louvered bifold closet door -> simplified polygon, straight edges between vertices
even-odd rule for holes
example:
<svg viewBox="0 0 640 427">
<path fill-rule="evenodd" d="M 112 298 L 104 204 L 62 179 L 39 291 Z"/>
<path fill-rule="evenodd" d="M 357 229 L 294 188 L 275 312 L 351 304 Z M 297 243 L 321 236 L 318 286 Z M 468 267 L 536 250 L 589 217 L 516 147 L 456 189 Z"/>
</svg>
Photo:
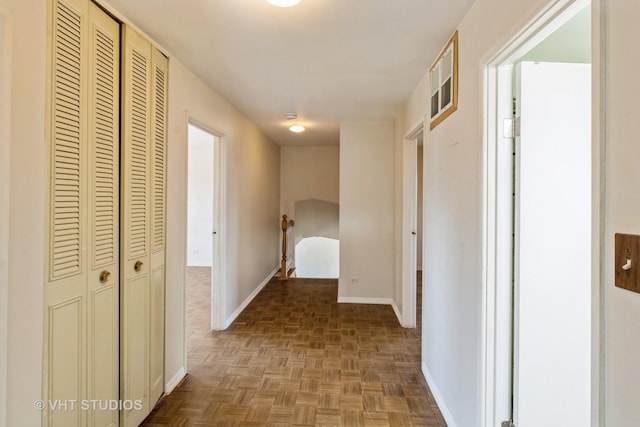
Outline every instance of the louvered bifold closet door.
<svg viewBox="0 0 640 427">
<path fill-rule="evenodd" d="M 164 387 L 164 351 L 165 275 L 166 174 L 167 130 L 167 121 L 168 59 L 154 47 L 152 54 L 152 89 L 151 104 L 152 108 L 151 127 L 152 134 L 151 165 L 151 245 L 152 249 L 151 262 L 150 307 L 150 393 L 151 405 L 155 404 L 162 394 Z"/>
<path fill-rule="evenodd" d="M 47 137 L 50 153 L 48 275 L 45 290 L 45 334 L 43 368 L 44 425 L 65 427 L 91 425 L 108 426 L 117 421 L 117 412 L 82 406 L 83 401 L 118 399 L 118 231 L 119 216 L 118 195 L 118 169 L 119 121 L 119 25 L 87 0 L 50 0 L 49 16 L 51 20 L 50 55 L 51 78 L 48 82 L 48 115 Z M 102 271 L 113 271 L 107 280 L 100 280 Z"/>
<path fill-rule="evenodd" d="M 50 146 L 49 231 L 48 282 L 45 289 L 46 310 L 45 317 L 45 340 L 43 402 L 73 399 L 81 400 L 86 394 L 86 330 L 87 308 L 86 293 L 87 271 L 87 255 L 84 249 L 87 244 L 86 190 L 87 120 L 87 45 L 88 5 L 85 0 L 60 0 L 52 2 L 52 37 L 51 56 L 52 78 L 49 89 L 51 98 L 48 129 Z M 43 413 L 45 425 L 60 427 L 80 426 L 86 423 L 84 415 L 78 408 L 50 408 L 46 404 Z"/>
<path fill-rule="evenodd" d="M 88 286 L 89 308 L 88 324 L 89 328 L 88 353 L 88 399 L 102 402 L 88 412 L 90 426 L 116 426 L 120 420 L 118 407 L 106 402 L 116 402 L 119 397 L 119 242 L 119 191 L 120 159 L 119 150 L 120 118 L 120 60 L 119 41 L 120 25 L 92 3 L 90 9 L 90 40 L 91 46 L 89 114 L 90 123 L 89 136 L 89 169 L 88 173 L 89 191 L 89 277 Z"/>
<path fill-rule="evenodd" d="M 121 275 L 123 282 L 121 289 L 121 397 L 126 400 L 137 400 L 142 402 L 142 410 L 123 410 L 122 415 L 122 426 L 138 426 L 150 411 L 151 407 L 149 388 L 150 333 L 149 329 L 151 258 L 152 245 L 151 238 L 151 134 L 152 49 L 150 43 L 125 24 L 124 31 L 122 79 L 123 114 L 121 167 L 122 221 L 122 250 Z"/>
</svg>

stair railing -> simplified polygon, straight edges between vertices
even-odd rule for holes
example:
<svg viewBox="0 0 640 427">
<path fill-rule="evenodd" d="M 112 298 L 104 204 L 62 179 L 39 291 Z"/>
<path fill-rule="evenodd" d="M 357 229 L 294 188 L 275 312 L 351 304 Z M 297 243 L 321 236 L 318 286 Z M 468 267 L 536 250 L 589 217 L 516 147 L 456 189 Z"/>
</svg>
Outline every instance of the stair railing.
<svg viewBox="0 0 640 427">
<path fill-rule="evenodd" d="M 295 225 L 294 219 L 288 220 L 287 215 L 283 215 L 281 223 L 282 235 L 282 254 L 280 274 L 280 281 L 286 281 L 291 277 L 293 272 L 295 268 L 288 269 L 287 262 L 287 244 L 288 246 L 287 230 Z"/>
</svg>

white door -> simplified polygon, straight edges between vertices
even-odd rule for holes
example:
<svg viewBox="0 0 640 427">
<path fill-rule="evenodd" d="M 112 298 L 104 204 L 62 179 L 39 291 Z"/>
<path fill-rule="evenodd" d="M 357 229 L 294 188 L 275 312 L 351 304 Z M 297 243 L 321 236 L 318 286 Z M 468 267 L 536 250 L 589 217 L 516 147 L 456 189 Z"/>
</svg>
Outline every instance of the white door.
<svg viewBox="0 0 640 427">
<path fill-rule="evenodd" d="M 403 263 L 402 267 L 403 283 L 403 327 L 416 327 L 416 297 L 417 253 L 417 159 L 417 145 L 418 139 L 412 139 L 404 142 L 403 149 L 403 254 Z"/>
<path fill-rule="evenodd" d="M 520 117 L 521 136 L 516 142 L 516 191 L 514 323 L 514 422 L 517 427 L 584 427 L 590 424 L 591 354 L 591 274 L 591 125 L 590 64 L 522 63 L 517 81 L 517 113 Z"/>
<path fill-rule="evenodd" d="M 90 37 L 91 45 L 89 85 L 90 92 L 89 113 L 91 125 L 89 129 L 89 168 L 88 172 L 89 192 L 89 232 L 90 264 L 88 287 L 88 322 L 89 328 L 88 347 L 89 396 L 94 400 L 115 400 L 119 395 L 119 254 L 120 250 L 119 229 L 120 214 L 119 209 L 119 170 L 120 158 L 119 145 L 120 73 L 119 24 L 95 5 L 90 2 Z M 110 404 L 108 410 L 100 409 L 88 411 L 88 425 L 103 426 L 118 425 L 119 410 Z M 103 403 L 102 408 L 108 407 Z"/>
<path fill-rule="evenodd" d="M 163 392 L 164 386 L 164 308 L 165 265 L 166 159 L 167 76 L 167 59 L 145 39 L 128 26 L 124 26 L 123 39 L 123 71 L 122 194 L 122 250 L 121 275 L 123 280 L 121 302 L 121 398 L 126 401 L 139 401 L 142 405 L 123 407 L 122 418 L 124 426 L 137 426 L 149 413 Z"/>
<path fill-rule="evenodd" d="M 121 399 L 131 401 L 141 401 L 142 410 L 126 409 L 121 413 L 124 426 L 138 426 L 150 411 L 149 382 L 149 316 L 150 236 L 149 214 L 151 205 L 149 180 L 150 156 L 150 107 L 149 100 L 151 83 L 151 45 L 143 38 L 125 25 L 123 35 L 123 109 L 122 172 L 122 255 L 121 338 Z"/>
<path fill-rule="evenodd" d="M 165 285 L 166 193 L 167 114 L 168 110 L 168 59 L 154 47 L 152 54 L 151 137 L 151 168 L 150 172 L 151 192 L 151 210 L 150 214 L 151 236 L 150 319 L 150 358 L 149 362 L 150 382 L 150 407 L 154 406 L 161 396 L 164 390 Z"/>
</svg>

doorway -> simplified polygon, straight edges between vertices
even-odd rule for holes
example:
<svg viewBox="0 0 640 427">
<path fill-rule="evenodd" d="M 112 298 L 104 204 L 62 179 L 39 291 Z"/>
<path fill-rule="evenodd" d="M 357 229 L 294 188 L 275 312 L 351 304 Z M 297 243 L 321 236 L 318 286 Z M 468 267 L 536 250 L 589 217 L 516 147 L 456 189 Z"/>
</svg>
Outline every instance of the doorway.
<svg viewBox="0 0 640 427">
<path fill-rule="evenodd" d="M 541 16 L 525 28 L 518 37 L 488 62 L 485 86 L 487 90 L 485 160 L 485 248 L 483 260 L 485 271 L 485 426 L 495 426 L 509 419 L 519 427 L 540 425 L 579 426 L 597 424 L 600 401 L 598 393 L 599 351 L 598 282 L 598 260 L 599 218 L 593 207 L 599 205 L 598 165 L 598 96 L 591 97 L 592 81 L 597 81 L 599 67 L 591 43 L 592 18 L 590 1 L 553 1 Z"/>
<path fill-rule="evenodd" d="M 405 328 L 416 328 L 416 315 L 418 308 L 418 288 L 417 284 L 419 265 L 422 266 L 422 241 L 423 237 L 421 232 L 422 218 L 422 186 L 417 177 L 422 176 L 422 169 L 423 123 L 421 122 L 405 135 L 403 145 L 403 184 L 402 249 L 402 323 Z"/>
<path fill-rule="evenodd" d="M 187 236 L 186 272 L 186 298 L 188 307 L 186 323 L 188 337 L 194 334 L 206 333 L 210 330 L 220 330 L 226 327 L 224 303 L 224 223 L 225 219 L 224 200 L 224 139 L 222 135 L 190 119 L 188 126 Z M 187 342 L 187 353 L 190 348 Z"/>
</svg>

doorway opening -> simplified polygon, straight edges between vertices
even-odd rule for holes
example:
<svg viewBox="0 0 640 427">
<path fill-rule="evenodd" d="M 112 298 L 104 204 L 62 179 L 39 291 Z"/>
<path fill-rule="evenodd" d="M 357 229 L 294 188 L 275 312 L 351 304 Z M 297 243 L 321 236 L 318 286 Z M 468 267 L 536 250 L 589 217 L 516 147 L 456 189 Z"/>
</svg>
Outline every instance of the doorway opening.
<svg viewBox="0 0 640 427">
<path fill-rule="evenodd" d="M 599 296 L 598 243 L 600 238 L 599 205 L 599 95 L 593 82 L 599 81 L 599 49 L 591 44 L 593 28 L 599 38 L 598 16 L 599 10 L 588 1 L 559 0 L 550 2 L 547 8 L 489 61 L 485 70 L 486 108 L 484 219 L 485 318 L 483 328 L 485 336 L 484 426 L 495 426 L 508 419 L 523 427 L 545 424 L 568 426 L 597 425 L 600 404 L 599 387 Z"/>
<path fill-rule="evenodd" d="M 421 303 L 421 298 L 418 298 L 418 280 L 422 284 L 421 268 L 422 264 L 422 193 L 423 149 L 423 123 L 421 122 L 405 135 L 403 145 L 403 192 L 402 253 L 402 326 L 408 328 L 415 328 L 417 312 L 420 308 L 416 306 Z"/>
<path fill-rule="evenodd" d="M 339 273 L 339 203 L 313 199 L 295 201 L 295 208 L 296 224 L 293 230 L 294 240 L 294 254 L 296 277 L 303 278 L 328 279 L 338 279 Z"/>
<path fill-rule="evenodd" d="M 187 193 L 187 241 L 185 295 L 187 309 L 185 322 L 187 339 L 186 346 L 187 355 L 196 346 L 200 338 L 211 330 L 223 330 L 226 326 L 225 316 L 224 243 L 225 236 L 224 147 L 224 139 L 222 135 L 190 119 L 188 127 L 188 170 Z"/>
</svg>

